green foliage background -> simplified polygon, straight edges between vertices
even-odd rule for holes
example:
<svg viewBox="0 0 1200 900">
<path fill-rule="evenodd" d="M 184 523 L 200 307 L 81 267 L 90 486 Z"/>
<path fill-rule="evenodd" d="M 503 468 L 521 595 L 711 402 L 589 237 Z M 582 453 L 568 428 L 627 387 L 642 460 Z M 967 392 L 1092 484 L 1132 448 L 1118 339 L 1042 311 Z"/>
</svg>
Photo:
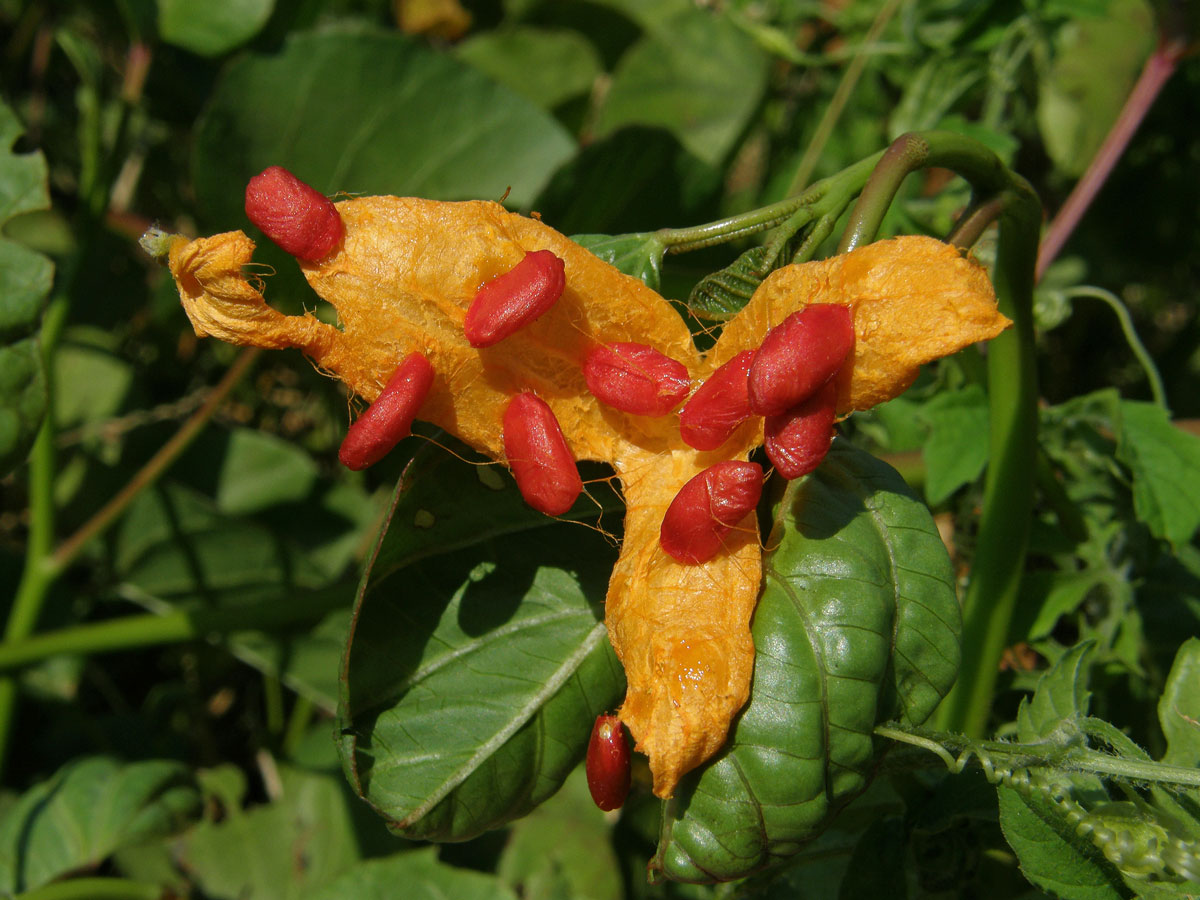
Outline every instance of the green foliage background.
<svg viewBox="0 0 1200 900">
<path fill-rule="evenodd" d="M 974 769 L 951 775 L 928 751 L 890 753 L 887 773 L 782 868 L 721 887 L 646 882 L 664 814 L 642 771 L 619 818 L 591 808 L 577 766 L 592 715 L 620 701 L 623 680 L 598 624 L 612 548 L 597 534 L 528 514 L 496 469 L 471 468 L 417 436 L 369 473 L 348 473 L 335 463 L 349 399 L 297 355 L 254 356 L 193 337 L 168 278 L 136 245 L 147 226 L 194 234 L 249 227 L 240 204 L 247 178 L 280 163 L 322 191 L 500 199 L 555 226 L 683 304 L 701 277 L 730 264 L 761 237 L 658 260 L 653 239 L 604 237 L 700 224 L 770 205 L 873 154 L 905 131 L 936 128 L 976 138 L 1029 180 L 1053 214 L 1092 159 L 1164 28 L 1187 40 L 1187 5 L 1136 0 L 863 0 L 849 4 L 800 0 L 471 0 L 462 36 L 398 27 L 420 4 L 362 0 L 115 0 L 73 4 L 0 0 L 0 579 L 11 602 L 0 657 L 0 896 L 256 898 L 409 897 L 840 897 L 1182 896 L 1196 883 L 1138 876 L 1128 855 L 1115 864 L 1091 833 L 1200 844 L 1200 797 L 1129 776 L 1125 791 L 1092 774 L 1061 782 L 1089 823 L 1082 837 L 1062 804 L 1019 788 L 1019 764 L 996 762 L 1007 782 L 998 795 Z M 1200 428 L 1199 242 L 1200 67 L 1185 57 L 1035 297 L 1041 403 L 1033 539 L 988 727 L 1000 737 L 1100 746 L 1119 759 L 1200 764 L 1200 603 Z M 913 529 L 930 538 L 935 523 L 953 555 L 920 565 L 960 588 L 973 560 L 988 443 L 985 359 L 973 349 L 930 368 L 905 396 L 844 424 L 838 465 L 871 479 L 870 451 L 899 469 L 914 494 L 888 493 Z M 933 169 L 906 180 L 881 232 L 946 234 L 969 196 L 965 183 Z M 262 238 L 257 254 L 274 306 L 328 314 L 287 257 Z M 139 474 L 187 420 L 209 423 L 152 482 Z M 476 716 L 467 702 L 518 670 L 493 719 Z M 1114 307 L 1126 313 L 1162 379 L 1163 399 Z M 792 579 L 830 543 L 776 556 Z M 596 493 L 608 531 L 619 530 L 619 500 Z M 101 512 L 132 481 L 135 497 L 110 519 Z M 695 825 L 670 809 L 671 841 Z M 433 765 L 387 768 L 425 752 Z M 987 262 L 995 249 L 989 232 L 975 250 Z"/>
</svg>

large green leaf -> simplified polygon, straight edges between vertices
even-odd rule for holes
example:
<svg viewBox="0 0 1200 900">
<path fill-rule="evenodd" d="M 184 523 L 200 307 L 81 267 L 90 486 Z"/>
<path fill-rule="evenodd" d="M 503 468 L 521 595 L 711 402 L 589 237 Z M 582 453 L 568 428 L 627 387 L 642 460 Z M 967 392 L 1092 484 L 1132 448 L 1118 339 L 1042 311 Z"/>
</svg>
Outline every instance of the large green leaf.
<svg viewBox="0 0 1200 900">
<path fill-rule="evenodd" d="M 48 780 L 25 792 L 0 818 L 0 893 L 8 894 L 31 890 L 75 869 L 98 865 L 116 850 L 176 830 L 199 811 L 199 794 L 186 767 L 172 761 L 149 761 L 125 764 L 103 756 L 74 760 Z"/>
<path fill-rule="evenodd" d="M 602 70 L 599 55 L 590 41 L 577 31 L 565 29 L 546 29 L 530 27 L 516 27 L 503 30 L 489 31 L 474 35 L 456 48 L 456 56 L 545 109 L 551 109 L 572 98 L 589 93 Z"/>
<path fill-rule="evenodd" d="M 750 37 L 714 13 L 681 4 L 679 9 L 661 21 L 647 22 L 647 34 L 620 59 L 599 117 L 597 132 L 604 135 L 630 124 L 659 126 L 673 133 L 692 154 L 709 164 L 719 164 L 730 152 L 757 105 L 766 84 L 767 58 Z"/>
<path fill-rule="evenodd" d="M 33 335 L 40 321 L 42 307 L 52 284 L 53 266 L 46 257 L 10 240 L 0 237 L 0 476 L 5 474 L 24 459 L 45 413 L 46 398 L 45 379 L 41 352 Z M 0 231 L 13 216 L 49 207 L 46 163 L 40 153 L 13 154 L 11 148 L 23 130 L 16 117 L 6 105 L 0 102 Z"/>
<path fill-rule="evenodd" d="M 214 227 L 243 227 L 242 189 L 249 177 L 271 164 L 283 165 L 320 190 L 421 196 L 439 199 L 498 199 L 506 193 L 515 206 L 527 205 L 556 168 L 575 151 L 568 132 L 545 112 L 461 62 L 424 48 L 400 35 L 331 30 L 291 35 L 277 54 L 241 56 L 226 69 L 197 128 L 194 173 L 198 197 Z"/>
<path fill-rule="evenodd" d="M 1116 454 L 1118 459 L 1129 467 L 1134 477 L 1133 490 L 1135 511 L 1139 520 L 1147 524 L 1154 535 L 1178 545 L 1188 542 L 1200 525 L 1200 438 L 1174 427 L 1167 412 L 1155 404 L 1123 400 L 1120 404 L 1121 429 Z"/>
<path fill-rule="evenodd" d="M 821 467 L 785 492 L 766 558 L 764 588 L 753 621 L 756 660 L 750 701 L 737 722 L 726 749 L 703 768 L 686 776 L 664 810 L 664 835 L 654 865 L 670 878 L 688 881 L 729 880 L 763 868 L 792 855 L 823 830 L 832 815 L 868 786 L 881 746 L 872 734 L 875 724 L 894 718 L 913 725 L 924 721 L 954 681 L 959 661 L 959 613 L 949 559 L 929 512 L 889 466 L 839 440 Z"/>
<path fill-rule="evenodd" d="M 526 508 L 509 477 L 496 467 L 474 468 L 439 450 L 424 455 L 397 488 L 395 503 L 361 587 L 345 659 L 341 705 L 343 764 L 354 788 L 398 830 L 411 837 L 461 840 L 521 815 L 552 794 L 581 756 L 596 714 L 614 706 L 624 688 L 623 677 L 602 623 L 602 602 L 615 551 L 602 535 L 580 524 L 558 522 Z M 597 508 L 586 496 L 569 516 L 594 522 Z"/>
<path fill-rule="evenodd" d="M 401 896 L 406 900 L 516 900 L 516 896 L 493 875 L 459 868 L 440 862 L 434 847 L 383 858 L 364 861 L 324 888 L 304 894 L 303 900 L 389 900 Z"/>
</svg>

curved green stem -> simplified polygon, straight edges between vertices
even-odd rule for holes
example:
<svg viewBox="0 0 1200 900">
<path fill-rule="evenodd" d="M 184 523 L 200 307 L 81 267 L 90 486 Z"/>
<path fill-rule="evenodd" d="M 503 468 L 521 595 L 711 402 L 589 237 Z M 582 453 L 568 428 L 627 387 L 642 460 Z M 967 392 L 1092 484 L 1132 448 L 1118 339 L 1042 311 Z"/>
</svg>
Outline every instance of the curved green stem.
<svg viewBox="0 0 1200 900">
<path fill-rule="evenodd" d="M 957 172 L 969 182 L 976 197 L 986 198 L 966 220 L 974 230 L 982 217 L 998 214 L 1000 228 L 994 283 L 1000 311 L 1013 320 L 1013 327 L 992 341 L 988 348 L 990 451 L 976 553 L 964 602 L 963 663 L 956 686 L 937 712 L 938 727 L 978 736 L 986 730 L 999 665 L 1014 610 L 1023 569 L 1031 516 L 1036 447 L 1036 370 L 1033 353 L 1032 291 L 1042 208 L 1032 189 L 991 151 L 972 139 L 946 131 L 903 135 L 887 149 L 858 198 L 838 250 L 844 253 L 873 239 L 902 181 L 912 172 L 925 166 L 940 166 Z M 959 222 L 960 237 L 967 224 Z"/>
<path fill-rule="evenodd" d="M 814 206 L 831 194 L 841 194 L 852 187 L 852 191 L 857 191 L 869 173 L 873 171 L 882 154 L 875 154 L 812 186 L 802 194 L 753 211 L 702 225 L 675 229 L 662 229 L 654 234 L 666 247 L 668 253 L 680 253 L 703 248 L 760 232 L 783 224 L 805 207 Z"/>
<path fill-rule="evenodd" d="M 1161 377 L 1149 353 L 1137 334 L 1128 310 L 1116 295 L 1102 288 L 1087 286 L 1080 286 L 1064 292 L 1069 299 L 1080 298 L 1092 298 L 1107 304 L 1117 317 L 1127 344 L 1141 366 L 1148 381 L 1155 404 L 1169 412 L 1166 395 Z"/>
<path fill-rule="evenodd" d="M 16 900 L 159 900 L 164 894 L 164 889 L 158 885 L 118 878 L 78 878 L 57 882 L 17 895 Z"/>
</svg>

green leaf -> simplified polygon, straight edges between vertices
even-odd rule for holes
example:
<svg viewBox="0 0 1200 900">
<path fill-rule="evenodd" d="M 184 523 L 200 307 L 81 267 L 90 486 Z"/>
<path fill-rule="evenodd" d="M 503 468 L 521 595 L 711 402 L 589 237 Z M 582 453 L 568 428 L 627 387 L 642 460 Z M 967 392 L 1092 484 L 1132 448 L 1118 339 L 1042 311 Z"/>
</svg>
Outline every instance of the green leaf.
<svg viewBox="0 0 1200 900">
<path fill-rule="evenodd" d="M 273 802 L 244 810 L 229 807 L 220 821 L 207 821 L 190 831 L 180 843 L 178 853 L 182 863 L 206 896 L 224 900 L 242 900 L 246 898 L 276 898 L 280 900 L 307 897 L 312 890 L 328 884 L 359 861 L 360 853 L 348 804 L 353 802 L 336 774 L 320 774 L 284 766 L 280 770 L 280 794 Z"/>
<path fill-rule="evenodd" d="M 1175 765 L 1194 767 L 1200 766 L 1200 691 L 1196 690 L 1200 682 L 1200 638 L 1191 637 L 1180 646 L 1158 705 L 1158 715 L 1167 743 L 1167 750 L 1161 761 Z"/>
<path fill-rule="evenodd" d="M 405 900 L 516 900 L 516 896 L 493 875 L 457 868 L 438 861 L 436 848 L 426 848 L 362 862 L 322 889 L 304 894 L 302 900 L 391 900 L 402 895 Z"/>
<path fill-rule="evenodd" d="M 164 41 L 204 56 L 218 56 L 231 50 L 247 41 L 260 31 L 269 18 L 274 8 L 274 0 L 205 0 L 199 3 L 192 0 L 157 0 L 159 32 Z"/>
<path fill-rule="evenodd" d="M 64 341 L 56 350 L 53 362 L 55 377 L 55 422 L 60 428 L 100 422 L 114 415 L 119 411 L 133 381 L 133 368 L 127 361 L 103 348 L 75 342 Z M 75 336 L 69 333 L 68 340 Z"/>
<path fill-rule="evenodd" d="M 231 433 L 227 454 L 223 462 L 216 493 L 217 507 L 228 515 L 243 515 L 253 513 L 283 502 L 304 500 L 316 484 L 317 466 L 310 456 L 297 446 L 280 438 L 252 429 L 238 428 Z"/>
<path fill-rule="evenodd" d="M 1200 526 L 1200 438 L 1177 428 L 1171 423 L 1167 412 L 1155 404 L 1123 400 L 1120 404 L 1120 426 L 1116 457 L 1129 468 L 1133 476 L 1134 507 L 1138 519 L 1146 524 L 1154 535 L 1177 545 L 1188 542 Z"/>
<path fill-rule="evenodd" d="M 537 107 L 468 66 L 398 35 L 331 30 L 290 35 L 278 54 L 241 56 L 226 68 L 197 127 L 193 170 L 198 197 L 216 227 L 243 227 L 243 188 L 249 178 L 269 165 L 280 164 L 321 191 L 410 195 L 441 199 L 499 199 L 506 193 L 516 207 L 528 204 L 557 167 L 574 152 L 574 143 L 563 127 Z"/>
<path fill-rule="evenodd" d="M 1090 17 L 1080 16 L 1064 25 L 1055 36 L 1053 62 L 1038 80 L 1037 120 L 1047 152 L 1063 175 L 1076 176 L 1083 173 L 1115 120 L 1146 57 L 1154 47 L 1155 32 L 1151 10 L 1143 0 L 1111 0 L 1102 16 Z"/>
<path fill-rule="evenodd" d="M 755 290 L 777 265 L 778 257 L 772 253 L 769 245 L 759 245 L 744 252 L 730 265 L 706 276 L 699 281 L 688 296 L 687 305 L 690 312 L 697 317 L 719 321 L 724 321 L 736 315 L 749 301 Z"/>
<path fill-rule="evenodd" d="M 606 135 L 628 124 L 660 126 L 675 134 L 684 146 L 699 159 L 717 165 L 729 154 L 754 111 L 766 85 L 767 58 L 750 37 L 720 17 L 706 10 L 684 7 L 655 26 L 620 59 L 597 123 L 597 134 Z"/>
<path fill-rule="evenodd" d="M 45 377 L 40 349 L 33 336 L 40 322 L 42 308 L 52 285 L 53 266 L 49 259 L 13 241 L 0 237 L 0 477 L 24 460 L 45 414 L 46 398 Z M 47 167 L 41 153 L 15 154 L 10 150 L 23 130 L 17 118 L 5 104 L 0 103 L 0 232 L 11 219 L 24 213 L 48 208 Z"/>
<path fill-rule="evenodd" d="M 1025 634 L 1013 637 L 1017 639 L 1038 640 L 1049 636 L 1060 618 L 1077 610 L 1093 589 L 1105 583 L 1110 577 L 1109 573 L 1092 569 L 1077 571 L 1038 571 L 1026 573 L 1022 580 L 1021 594 L 1022 602 L 1037 607 L 1036 616 Z"/>
<path fill-rule="evenodd" d="M 610 829 L 603 814 L 592 802 L 582 768 L 577 768 L 554 797 L 513 825 L 497 868 L 498 876 L 525 900 L 550 900 L 559 896 L 577 900 L 621 900 L 624 896 L 620 865 L 610 841 Z"/>
<path fill-rule="evenodd" d="M 835 813 L 868 786 L 880 748 L 871 732 L 877 723 L 894 719 L 918 725 L 931 713 L 954 681 L 959 661 L 959 613 L 950 561 L 927 507 L 911 495 L 901 478 L 884 463 L 838 439 L 824 463 L 812 475 L 792 483 L 784 497 L 765 561 L 765 583 L 752 625 L 756 658 L 750 701 L 738 720 L 726 748 L 708 764 L 685 777 L 664 810 L 663 838 L 653 865 L 670 878 L 687 881 L 728 880 L 784 860 L 821 832 Z"/>
<path fill-rule="evenodd" d="M 398 487 L 394 506 L 360 588 L 345 659 L 340 709 L 343 764 L 354 788 L 397 830 L 409 837 L 462 840 L 524 814 L 554 793 L 582 755 L 596 715 L 615 706 L 625 683 L 602 622 L 602 604 L 614 556 L 612 546 L 593 530 L 541 516 L 524 505 L 510 478 L 496 466 L 472 467 L 439 450 L 425 454 Z M 571 515 L 594 521 L 597 507 L 585 497 Z"/>
<path fill-rule="evenodd" d="M 664 243 L 653 233 L 618 235 L 588 234 L 572 236 L 572 240 L 626 274 L 639 279 L 650 288 L 658 290 L 660 285 L 662 259 L 666 249 Z"/>
<path fill-rule="evenodd" d="M 118 849 L 173 832 L 199 812 L 199 794 L 186 767 L 172 761 L 149 761 L 126 764 L 106 757 L 86 757 L 71 762 L 48 780 L 26 791 L 0 818 L 0 892 L 15 893 L 34 889 L 72 871 L 98 865 Z"/>
<path fill-rule="evenodd" d="M 1033 884 L 1065 900 L 1118 900 L 1130 896 L 1120 875 L 1088 838 L 1078 835 L 1074 826 L 1057 808 L 1039 794 L 1026 797 L 1007 787 L 998 787 L 1001 826 L 1005 837 L 1017 854 L 1022 872 Z"/>
<path fill-rule="evenodd" d="M 940 393 L 920 408 L 920 416 L 929 424 L 930 434 L 922 450 L 927 472 L 925 490 L 927 502 L 933 506 L 944 501 L 960 487 L 974 482 L 982 473 L 989 455 L 989 416 L 986 396 L 980 386 L 972 384 L 958 391 Z"/>
<path fill-rule="evenodd" d="M 602 72 L 601 60 L 593 44 L 576 30 L 516 27 L 506 30 L 481 32 L 458 45 L 455 55 L 544 109 L 549 110 L 570 99 L 590 92 L 594 81 Z"/>
<path fill-rule="evenodd" d="M 1074 729 L 1076 721 L 1087 715 L 1091 696 L 1087 686 L 1092 653 L 1096 647 L 1091 641 L 1071 647 L 1051 668 L 1040 676 L 1037 688 L 1032 698 L 1022 699 L 1017 718 L 1018 739 L 1023 742 L 1035 742 L 1049 737 L 1063 727 Z"/>
</svg>

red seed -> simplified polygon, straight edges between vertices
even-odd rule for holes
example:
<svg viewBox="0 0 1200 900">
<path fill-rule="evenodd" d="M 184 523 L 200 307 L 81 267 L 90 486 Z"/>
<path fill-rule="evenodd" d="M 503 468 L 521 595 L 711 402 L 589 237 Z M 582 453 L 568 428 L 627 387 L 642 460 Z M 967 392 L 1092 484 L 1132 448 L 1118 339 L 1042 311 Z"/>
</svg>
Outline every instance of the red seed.
<svg viewBox="0 0 1200 900">
<path fill-rule="evenodd" d="M 835 381 L 830 380 L 807 399 L 783 414 L 767 417 L 764 424 L 765 450 L 776 471 L 788 480 L 802 477 L 817 468 L 828 452 L 832 440 L 836 409 L 837 389 Z"/>
<path fill-rule="evenodd" d="M 738 354 L 714 371 L 686 403 L 680 413 L 680 429 L 683 440 L 695 449 L 706 451 L 716 449 L 728 439 L 740 424 L 753 415 L 748 397 L 748 374 L 757 351 L 747 350 Z"/>
<path fill-rule="evenodd" d="M 401 440 L 410 434 L 412 423 L 431 387 L 434 375 L 433 367 L 425 356 L 417 351 L 408 355 L 396 369 L 379 396 L 351 426 L 339 450 L 339 460 L 351 470 L 361 470 L 379 461 Z"/>
<path fill-rule="evenodd" d="M 627 413 L 648 416 L 665 416 L 686 397 L 691 385 L 689 373 L 683 364 L 644 344 L 627 342 L 598 345 L 589 352 L 583 365 L 583 372 L 589 391 L 606 405 Z"/>
<path fill-rule="evenodd" d="M 509 404 L 503 418 L 503 440 L 506 457 L 525 502 L 547 515 L 558 516 L 569 510 L 582 490 L 582 484 L 574 459 L 552 410 L 546 403 L 531 392 L 518 394 Z"/>
<path fill-rule="evenodd" d="M 250 180 L 245 191 L 245 210 L 248 218 L 282 249 L 301 260 L 315 262 L 326 256 L 341 242 L 344 232 L 343 223 L 334 204 L 326 197 L 280 166 L 271 166 Z"/>
<path fill-rule="evenodd" d="M 589 789 L 594 802 L 601 810 L 608 811 L 620 808 L 626 799 L 631 784 L 631 765 L 630 752 L 622 724 L 616 716 L 601 715 L 596 719 L 589 742 L 586 759 L 586 772 Z"/>
<path fill-rule="evenodd" d="M 491 346 L 510 336 L 548 311 L 562 295 L 565 285 L 565 263 L 548 249 L 530 252 L 511 270 L 494 278 L 479 289 L 467 312 L 464 323 L 464 331 L 471 346 L 478 348 Z"/>
<path fill-rule="evenodd" d="M 722 549 L 725 535 L 757 506 L 761 494 L 763 474 L 760 465 L 751 462 L 725 461 L 711 466 L 691 479 L 679 490 L 665 514 L 660 532 L 660 543 L 664 551 L 679 562 L 691 564 L 703 563 L 712 558 Z"/>
<path fill-rule="evenodd" d="M 851 315 L 848 308 L 837 304 L 815 304 L 791 315 L 768 332 L 751 366 L 748 385 L 751 409 L 757 414 L 766 416 L 781 414 L 810 396 L 839 370 L 853 347 L 855 339 Z"/>
</svg>

